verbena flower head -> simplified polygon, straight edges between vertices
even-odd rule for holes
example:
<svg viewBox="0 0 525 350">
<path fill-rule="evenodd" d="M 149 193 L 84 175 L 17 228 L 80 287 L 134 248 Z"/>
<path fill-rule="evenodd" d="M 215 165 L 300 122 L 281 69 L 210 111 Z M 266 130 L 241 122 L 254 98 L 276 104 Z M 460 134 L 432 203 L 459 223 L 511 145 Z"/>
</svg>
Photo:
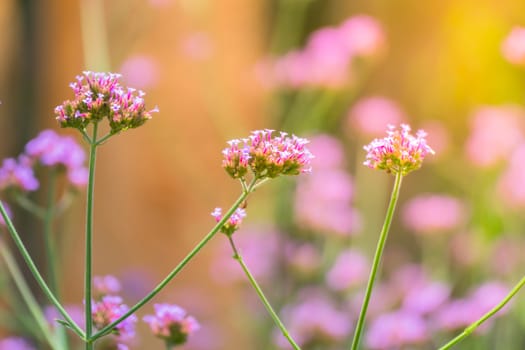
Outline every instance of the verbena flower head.
<svg viewBox="0 0 525 350">
<path fill-rule="evenodd" d="M 363 148 L 368 152 L 364 164 L 373 169 L 384 170 L 389 173 L 405 175 L 412 171 L 420 168 L 424 159 L 428 153 L 435 154 L 431 147 L 427 145 L 425 138 L 426 134 L 423 130 L 419 130 L 414 137 L 411 133 L 410 135 L 411 128 L 407 124 L 402 124 L 398 130 L 394 125 L 389 125 L 387 132 L 387 137 L 373 140 L 370 144 Z"/>
<path fill-rule="evenodd" d="M 200 326 L 197 320 L 193 317 L 188 315 L 184 309 L 176 305 L 166 304 L 155 304 L 154 307 L 155 311 L 155 315 L 146 315 L 143 319 L 150 327 L 155 336 L 165 340 L 169 346 L 174 346 L 184 344 L 187 340 L 188 336 L 200 329 Z"/>
<path fill-rule="evenodd" d="M 282 132 L 277 136 L 272 136 L 273 130 L 266 129 L 255 131 L 247 138 L 228 141 L 229 147 L 223 150 L 223 160 L 222 165 L 229 174 L 234 178 L 243 178 L 250 169 L 254 176 L 259 179 L 268 178 L 274 178 L 280 175 L 297 175 L 301 173 L 307 173 L 311 171 L 311 160 L 313 156 L 307 148 L 308 140 L 294 136 L 289 137 L 287 133 Z"/>
<path fill-rule="evenodd" d="M 61 127 L 71 127 L 84 130 L 90 123 L 97 123 L 107 117 L 112 134 L 131 128 L 135 128 L 143 124 L 152 117 L 152 113 L 157 112 L 157 108 L 150 110 L 146 110 L 144 98 L 145 93 L 140 90 L 122 87 L 119 82 L 120 74 L 84 71 L 82 76 L 76 76 L 76 81 L 70 84 L 76 97 L 72 100 L 68 100 L 55 108 L 56 118 Z"/>
<path fill-rule="evenodd" d="M 227 235 L 231 235 L 238 230 L 243 220 L 247 215 L 245 210 L 241 208 L 237 208 L 236 210 L 221 228 L 221 232 Z M 216 208 L 211 214 L 218 223 L 223 217 L 221 208 Z"/>
<path fill-rule="evenodd" d="M 92 313 L 94 326 L 99 330 L 103 328 L 119 318 L 129 310 L 128 306 L 123 303 L 122 298 L 108 295 L 103 297 L 100 301 L 92 303 Z M 127 340 L 133 338 L 135 334 L 135 324 L 137 321 L 136 315 L 131 315 L 115 327 L 114 332 L 120 340 Z"/>
<path fill-rule="evenodd" d="M 25 157 L 20 157 L 19 159 L 9 158 L 4 159 L 1 167 L 0 168 L 0 190 L 8 188 L 16 188 L 25 192 L 34 191 L 38 189 L 40 185 L 38 180 L 35 176 L 33 169 Z"/>
</svg>

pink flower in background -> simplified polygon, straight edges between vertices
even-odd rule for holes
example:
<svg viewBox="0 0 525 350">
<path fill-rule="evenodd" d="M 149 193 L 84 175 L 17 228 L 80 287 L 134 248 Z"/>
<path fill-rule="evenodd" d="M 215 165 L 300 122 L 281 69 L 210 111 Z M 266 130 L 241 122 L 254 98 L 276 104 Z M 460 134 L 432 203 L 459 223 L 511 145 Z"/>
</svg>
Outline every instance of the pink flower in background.
<svg viewBox="0 0 525 350">
<path fill-rule="evenodd" d="M 420 168 L 425 157 L 429 154 L 434 154 L 433 149 L 427 145 L 426 138 L 426 132 L 419 130 L 414 137 L 410 132 L 411 128 L 405 124 L 401 124 L 399 129 L 392 125 L 388 125 L 387 137 L 373 140 L 370 144 L 363 147 L 367 151 L 366 160 L 363 165 L 373 169 L 384 170 L 388 173 L 407 175 L 411 171 L 416 170 Z"/>
<path fill-rule="evenodd" d="M 356 102 L 349 112 L 347 119 L 347 125 L 351 132 L 354 127 L 360 132 L 368 136 L 372 136 L 376 137 L 382 135 L 389 124 L 396 125 L 406 121 L 406 116 L 397 103 L 384 97 L 378 96 L 370 96 L 362 99 Z"/>
<path fill-rule="evenodd" d="M 408 290 L 405 295 L 402 306 L 402 309 L 412 312 L 419 315 L 425 315 L 435 311 L 448 300 L 451 290 L 449 286 L 441 282 L 430 281 L 421 286 L 416 286 Z"/>
<path fill-rule="evenodd" d="M 282 234 L 271 228 L 253 228 L 249 229 L 243 229 L 241 233 L 236 236 L 236 245 L 243 257 L 243 259 L 256 279 L 262 283 L 271 279 L 276 270 L 279 260 L 274 258 L 282 253 L 283 246 L 280 241 Z M 232 257 L 231 247 L 227 244 L 220 246 L 216 254 L 216 258 L 211 267 L 211 272 L 215 281 L 222 283 L 230 283 L 238 281 L 246 281 L 246 277 L 239 265 Z"/>
<path fill-rule="evenodd" d="M 122 80 L 129 85 L 142 89 L 153 87 L 156 85 L 159 79 L 159 74 L 156 61 L 150 57 L 142 55 L 136 55 L 130 57 L 124 61 L 119 70 L 122 75 Z"/>
<path fill-rule="evenodd" d="M 355 234 L 359 231 L 361 224 L 359 215 L 356 209 L 352 207 L 353 187 L 352 180 L 349 174 L 342 170 L 326 170 L 315 172 L 310 176 L 299 181 L 297 187 L 294 201 L 295 217 L 298 224 L 303 227 L 315 231 L 329 233 L 341 236 L 346 236 Z"/>
<path fill-rule="evenodd" d="M 298 344 L 304 346 L 310 342 L 315 342 L 317 340 L 337 342 L 346 338 L 352 326 L 348 313 L 337 307 L 329 297 L 318 290 L 314 289 L 308 289 L 301 291 L 293 304 L 286 305 L 282 310 L 283 320 L 291 334 Z M 287 341 L 280 335 L 276 341 L 278 345 L 285 346 Z"/>
<path fill-rule="evenodd" d="M 8 338 L 0 339 L 0 350 L 35 350 L 36 348 L 31 345 L 28 340 L 25 339 L 20 337 L 6 337 Z"/>
<path fill-rule="evenodd" d="M 377 55 L 385 47 L 385 40 L 383 30 L 378 22 L 370 16 L 360 15 L 347 20 L 337 27 L 325 27 L 315 30 L 309 37 L 305 46 L 302 50 L 293 50 L 279 58 L 275 59 L 273 63 L 265 66 L 266 73 L 264 79 L 266 86 L 282 86 L 292 88 L 299 88 L 307 86 L 330 88 L 338 89 L 345 86 L 353 77 L 352 62 L 357 57 L 370 58 Z M 272 79 L 274 83 L 268 82 Z M 268 76 L 273 77 L 268 80 Z"/>
<path fill-rule="evenodd" d="M 85 328 L 85 324 L 84 311 L 80 305 L 76 305 L 64 305 L 65 309 L 71 317 L 77 324 L 81 328 Z M 50 305 L 44 308 L 44 315 L 46 319 L 52 326 L 57 327 L 63 327 L 56 321 L 64 318 L 57 309 L 53 306 Z"/>
<path fill-rule="evenodd" d="M 333 265 L 328 272 L 326 276 L 326 282 L 329 287 L 336 291 L 342 291 L 351 287 L 358 286 L 366 282 L 370 268 L 370 264 L 366 256 L 355 250 L 344 250 L 337 258 Z"/>
<path fill-rule="evenodd" d="M 17 188 L 23 191 L 34 191 L 38 189 L 40 184 L 36 177 L 32 168 L 29 164 L 21 159 L 18 161 L 12 157 L 4 159 L 0 168 L 0 189 L 2 190 L 11 187 Z"/>
<path fill-rule="evenodd" d="M 310 275 L 316 271 L 321 267 L 322 258 L 320 253 L 319 248 L 312 244 L 304 243 L 300 245 L 294 245 L 290 244 L 287 248 L 286 255 L 286 260 L 291 267 L 292 267 L 293 271 L 300 275 Z"/>
<path fill-rule="evenodd" d="M 204 33 L 195 32 L 188 35 L 182 39 L 181 46 L 181 50 L 187 57 L 196 61 L 202 61 L 208 59 L 212 56 L 213 52 L 213 47 L 212 42 L 208 34 Z"/>
<path fill-rule="evenodd" d="M 426 322 L 422 317 L 416 314 L 404 311 L 398 311 L 381 315 L 372 321 L 365 336 L 366 345 L 371 349 L 384 350 L 397 349 L 401 349 L 411 345 L 415 345 L 420 344 L 428 340 L 430 336 Z"/>
<path fill-rule="evenodd" d="M 525 65 L 525 27 L 515 26 L 511 31 L 505 39 L 502 44 L 502 51 L 503 55 L 510 63 L 518 65 Z"/>
<path fill-rule="evenodd" d="M 465 219 L 466 212 L 465 205 L 457 198 L 445 195 L 433 194 L 426 194 L 414 198 L 404 205 L 402 213 L 403 222 L 407 227 L 415 232 L 423 235 L 450 231 L 458 228 Z"/>
<path fill-rule="evenodd" d="M 122 316 L 129 310 L 128 306 L 124 304 L 121 297 L 108 295 L 103 297 L 100 301 L 93 302 L 92 307 L 93 325 L 99 330 L 115 321 Z M 119 340 L 126 341 L 132 339 L 135 335 L 135 325 L 137 321 L 137 317 L 132 314 L 115 327 L 115 333 Z"/>
<path fill-rule="evenodd" d="M 93 276 L 93 292 L 95 299 L 99 299 L 107 295 L 114 295 L 118 294 L 121 290 L 121 285 L 118 279 L 110 274 L 105 276 Z"/>
<path fill-rule="evenodd" d="M 513 152 L 508 165 L 498 181 L 497 188 L 498 194 L 505 204 L 510 207 L 519 209 L 525 207 L 525 143 L 521 143 Z"/>
<path fill-rule="evenodd" d="M 488 167 L 496 164 L 497 162 L 508 159 L 513 150 L 523 139 L 523 120 L 525 117 L 525 112 L 521 107 L 515 106 L 504 106 L 500 107 L 484 107 L 477 110 L 474 114 L 471 120 L 471 134 L 466 142 L 466 153 L 471 162 L 476 165 L 482 167 Z"/>
<path fill-rule="evenodd" d="M 385 32 L 381 25 L 377 20 L 370 16 L 364 15 L 355 15 L 341 24 L 340 29 L 345 45 L 353 54 L 368 57 L 378 55 L 386 46 Z"/>
<path fill-rule="evenodd" d="M 309 150 L 316 155 L 312 160 L 312 166 L 315 171 L 322 169 L 333 168 L 338 168 L 343 166 L 345 157 L 343 146 L 339 140 L 334 137 L 327 134 L 320 134 L 310 138 Z"/>
</svg>

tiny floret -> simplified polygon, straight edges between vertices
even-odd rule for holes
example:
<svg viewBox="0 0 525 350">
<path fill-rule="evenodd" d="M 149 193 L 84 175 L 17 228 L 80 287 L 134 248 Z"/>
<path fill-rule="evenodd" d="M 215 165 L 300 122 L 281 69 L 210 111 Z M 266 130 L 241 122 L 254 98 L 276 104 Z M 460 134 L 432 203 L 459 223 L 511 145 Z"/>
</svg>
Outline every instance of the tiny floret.
<svg viewBox="0 0 525 350">
<path fill-rule="evenodd" d="M 154 307 L 155 311 L 155 315 L 146 315 L 143 319 L 149 326 L 154 335 L 164 340 L 170 348 L 173 346 L 184 344 L 187 340 L 188 336 L 197 331 L 200 327 L 198 321 L 193 317 L 188 315 L 184 309 L 176 305 L 168 304 L 155 304 Z"/>
<path fill-rule="evenodd" d="M 75 96 L 74 100 L 68 100 L 55 108 L 56 119 L 62 127 L 71 127 L 83 130 L 91 123 L 96 123 L 107 118 L 113 134 L 132 128 L 140 126 L 152 117 L 152 113 L 159 112 L 157 108 L 146 110 L 144 99 L 144 92 L 131 88 L 121 86 L 119 80 L 122 75 L 111 73 L 105 73 L 85 71 L 82 75 L 76 77 L 76 81 L 70 84 Z"/>
<path fill-rule="evenodd" d="M 412 171 L 420 168 L 424 159 L 427 154 L 434 154 L 433 150 L 426 142 L 426 134 L 423 130 L 419 130 L 415 136 L 410 133 L 411 129 L 407 124 L 402 124 L 399 129 L 392 125 L 388 125 L 387 137 L 373 140 L 370 144 L 363 147 L 367 152 L 365 165 L 373 169 L 384 170 L 389 173 L 405 175 Z"/>
<path fill-rule="evenodd" d="M 243 178 L 250 170 L 257 179 L 274 178 L 280 175 L 297 175 L 301 173 L 307 173 L 311 171 L 311 160 L 313 156 L 307 148 L 308 140 L 301 138 L 282 132 L 277 136 L 272 136 L 273 130 L 266 129 L 254 131 L 248 138 L 230 140 L 228 143 L 229 147 L 225 148 L 222 153 L 223 155 L 222 167 L 234 178 Z"/>
<path fill-rule="evenodd" d="M 238 230 L 243 220 L 247 215 L 245 210 L 241 208 L 237 208 L 233 214 L 230 217 L 224 224 L 221 228 L 221 232 L 227 235 L 231 235 Z M 214 208 L 216 209 L 210 214 L 215 218 L 216 222 L 220 222 L 223 217 L 221 208 Z"/>
</svg>

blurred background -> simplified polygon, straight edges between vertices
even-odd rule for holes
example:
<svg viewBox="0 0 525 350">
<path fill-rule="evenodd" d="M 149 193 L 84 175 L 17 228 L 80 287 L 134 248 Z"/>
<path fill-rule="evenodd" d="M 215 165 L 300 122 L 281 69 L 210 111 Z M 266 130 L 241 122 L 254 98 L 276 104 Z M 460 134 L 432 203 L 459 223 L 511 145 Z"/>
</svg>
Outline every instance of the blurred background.
<svg viewBox="0 0 525 350">
<path fill-rule="evenodd" d="M 414 130 L 424 128 L 436 153 L 420 170 L 405 179 L 389 242 L 363 346 L 372 349 L 435 349 L 493 305 L 521 278 L 524 264 L 525 140 L 525 37 L 518 26 L 525 26 L 525 2 L 506 0 L 416 1 L 258 0 L 112 0 L 53 1 L 5 0 L 0 1 L 0 157 L 18 157 L 28 141 L 47 128 L 83 141 L 75 130 L 60 130 L 54 118 L 53 108 L 74 96 L 68 85 L 84 70 L 120 72 L 124 83 L 145 91 L 147 105 L 161 110 L 141 128 L 122 133 L 100 148 L 97 161 L 95 208 L 94 274 L 119 277 L 127 304 L 136 302 L 164 277 L 213 226 L 212 208 L 229 207 L 242 189 L 221 167 L 221 152 L 228 139 L 246 137 L 253 129 L 277 129 L 312 139 L 312 150 L 316 157 L 312 176 L 271 181 L 250 198 L 245 226 L 236 234 L 247 261 L 304 349 L 345 349 L 350 338 L 394 177 L 364 168 L 362 146 L 383 135 L 388 123 L 409 123 Z M 179 304 L 200 320 L 202 328 L 184 349 L 286 349 L 234 262 L 224 237 L 218 235 L 155 300 Z M 66 214 L 55 221 L 61 249 L 61 285 L 64 303 L 81 305 L 83 280 L 84 190 L 80 190 Z M 523 302 L 516 300 L 511 311 L 462 345 L 462 349 L 523 349 Z M 39 221 L 13 202 L 14 221 L 40 266 L 46 266 Z M 3 336 L 26 336 L 24 325 L 11 317 L 6 299 L 2 303 Z M 130 348 L 163 349 L 163 345 L 140 324 L 139 339 Z M 37 192 L 31 195 L 37 203 L 45 194 Z M 9 288 L 9 279 L 2 277 L 2 288 Z M 151 312 L 152 302 L 139 315 Z"/>
</svg>

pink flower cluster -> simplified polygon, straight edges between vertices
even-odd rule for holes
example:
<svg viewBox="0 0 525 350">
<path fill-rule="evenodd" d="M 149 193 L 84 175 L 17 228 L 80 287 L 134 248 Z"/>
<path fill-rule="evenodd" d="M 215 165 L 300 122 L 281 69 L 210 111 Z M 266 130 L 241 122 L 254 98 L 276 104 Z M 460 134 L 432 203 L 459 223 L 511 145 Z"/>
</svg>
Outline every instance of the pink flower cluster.
<svg viewBox="0 0 525 350">
<path fill-rule="evenodd" d="M 76 81 L 70 84 L 75 94 L 75 99 L 66 101 L 61 105 L 55 108 L 56 119 L 62 127 L 71 127 L 83 130 L 91 123 L 97 123 L 107 117 L 113 134 L 131 128 L 135 128 L 143 124 L 152 117 L 152 113 L 157 112 L 157 108 L 147 111 L 145 105 L 144 92 L 130 88 L 125 88 L 118 83 L 121 75 L 112 73 L 104 73 L 85 71 L 82 76 L 77 76 Z"/>
<path fill-rule="evenodd" d="M 308 86 L 338 88 L 346 84 L 351 73 L 351 65 L 354 59 L 362 57 L 369 57 L 376 56 L 385 46 L 384 32 L 379 23 L 372 17 L 365 15 L 359 15 L 348 19 L 337 27 L 327 27 L 319 29 L 311 34 L 307 42 L 306 47 L 301 50 L 294 50 L 266 66 L 265 79 L 270 76 L 271 84 L 293 88 Z"/>
<path fill-rule="evenodd" d="M 387 125 L 391 124 L 396 125 L 403 122 L 406 118 L 405 114 L 397 103 L 387 98 L 380 96 L 371 96 L 362 99 L 356 102 L 349 112 L 347 122 L 349 129 L 356 129 L 366 135 L 374 136 L 382 135 Z"/>
<path fill-rule="evenodd" d="M 26 339 L 18 337 L 6 337 L 8 338 L 1 339 L 0 342 L 0 350 L 33 350 L 35 349 Z"/>
<path fill-rule="evenodd" d="M 84 165 L 86 156 L 84 150 L 72 137 L 59 135 L 52 130 L 44 130 L 36 137 L 28 142 L 25 148 L 25 152 L 18 157 L 18 159 L 10 158 L 5 159 L 0 170 L 0 190 L 6 188 L 13 187 L 23 191 L 34 191 L 38 189 L 40 184 L 35 175 L 35 170 L 38 166 L 51 167 L 58 167 L 58 169 L 65 170 L 69 183 L 76 187 L 82 187 L 86 185 L 87 181 L 88 173 L 87 169 Z"/>
<path fill-rule="evenodd" d="M 435 154 L 431 147 L 427 145 L 425 138 L 426 134 L 423 130 L 419 130 L 414 137 L 411 133 L 410 135 L 411 128 L 405 124 L 401 124 L 400 130 L 392 125 L 388 125 L 387 137 L 373 140 L 370 144 L 363 147 L 367 152 L 365 165 L 373 169 L 385 170 L 387 173 L 400 174 L 405 175 L 412 171 L 420 168 L 424 159 L 428 153 Z"/>
<path fill-rule="evenodd" d="M 221 232 L 227 235 L 231 235 L 238 230 L 243 220 L 246 216 L 246 211 L 241 208 L 237 208 L 235 211 L 221 228 Z M 210 214 L 215 218 L 216 222 L 220 222 L 223 217 L 221 208 L 214 208 L 216 209 Z"/>
<path fill-rule="evenodd" d="M 222 151 L 223 156 L 222 167 L 234 178 L 243 178 L 250 169 L 256 179 L 274 178 L 280 175 L 297 175 L 301 173 L 307 173 L 311 171 L 310 163 L 313 156 L 306 147 L 309 141 L 303 138 L 299 138 L 294 135 L 290 137 L 285 132 L 281 132 L 278 136 L 272 136 L 273 130 L 266 129 L 254 131 L 248 138 L 236 139 L 228 141 L 229 146 Z"/>
<path fill-rule="evenodd" d="M 99 330 L 110 324 L 119 318 L 127 312 L 129 308 L 123 301 L 121 297 L 116 295 L 120 290 L 120 282 L 114 277 L 109 275 L 101 277 L 95 276 L 93 282 L 94 287 L 93 292 L 95 299 L 92 303 L 92 317 L 95 328 Z M 113 331 L 114 336 L 109 341 L 117 346 L 119 350 L 128 350 L 126 343 L 133 339 L 135 335 L 135 325 L 137 321 L 137 317 L 133 314 L 117 325 Z"/>
<path fill-rule="evenodd" d="M 147 323 L 148 323 L 154 335 L 162 339 L 164 339 L 169 347 L 175 346 L 183 344 L 187 341 L 188 336 L 200 329 L 200 326 L 197 320 L 193 317 L 188 315 L 184 309 L 176 305 L 166 304 L 155 304 L 154 307 L 155 311 L 155 315 L 147 315 L 142 319 Z"/>
<path fill-rule="evenodd" d="M 525 65 L 525 28 L 523 27 L 517 26 L 512 29 L 510 33 L 504 41 L 502 45 L 502 51 L 503 55 L 510 63 L 518 65 Z"/>
</svg>

